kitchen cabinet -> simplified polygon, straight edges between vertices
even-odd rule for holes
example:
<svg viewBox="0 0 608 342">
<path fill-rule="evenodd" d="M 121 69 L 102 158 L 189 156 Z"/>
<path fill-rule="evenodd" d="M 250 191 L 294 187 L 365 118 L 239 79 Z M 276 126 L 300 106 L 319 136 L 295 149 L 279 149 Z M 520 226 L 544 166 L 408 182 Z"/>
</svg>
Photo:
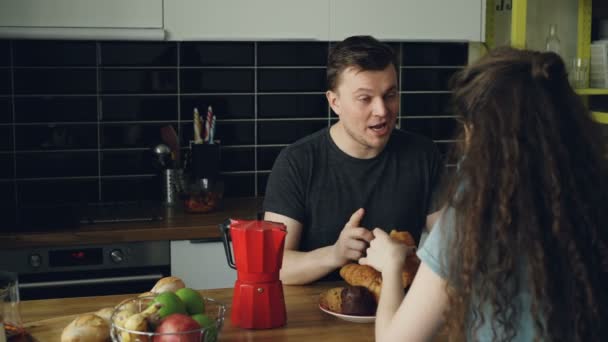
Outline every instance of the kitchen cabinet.
<svg viewBox="0 0 608 342">
<path fill-rule="evenodd" d="M 163 25 L 162 0 L 52 0 L 2 0 L 0 12 L 0 38 L 28 38 L 81 39 L 164 39 Z"/>
<path fill-rule="evenodd" d="M 236 271 L 228 266 L 222 242 L 196 242 L 196 240 L 181 240 L 177 241 L 171 241 L 171 274 L 182 279 L 188 287 L 196 289 L 205 289 L 233 287 L 236 280 Z"/>
<path fill-rule="evenodd" d="M 329 0 L 330 8 L 330 40 L 341 40 L 349 36 L 367 34 L 383 40 L 414 40 L 469 41 L 484 41 L 485 0 L 427 0 L 423 1 L 407 0 L 381 0 L 377 1 L 359 0 Z"/>
<path fill-rule="evenodd" d="M 168 40 L 270 40 L 283 39 L 306 40 L 328 40 L 329 6 L 329 0 L 255 0 L 164 0 L 164 18 L 165 28 Z"/>
</svg>

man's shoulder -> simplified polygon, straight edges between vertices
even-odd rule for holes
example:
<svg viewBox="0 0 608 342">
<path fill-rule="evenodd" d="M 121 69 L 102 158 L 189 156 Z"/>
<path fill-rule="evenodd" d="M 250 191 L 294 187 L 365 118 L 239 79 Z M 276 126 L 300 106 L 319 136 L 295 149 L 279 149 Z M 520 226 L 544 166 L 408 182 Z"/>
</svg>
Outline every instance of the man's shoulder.
<svg viewBox="0 0 608 342">
<path fill-rule="evenodd" d="M 316 154 L 320 148 L 326 147 L 327 139 L 327 127 L 316 132 L 304 137 L 289 145 L 283 149 L 282 154 L 289 156 L 293 155 L 297 156 L 306 155 L 311 153 Z"/>
</svg>

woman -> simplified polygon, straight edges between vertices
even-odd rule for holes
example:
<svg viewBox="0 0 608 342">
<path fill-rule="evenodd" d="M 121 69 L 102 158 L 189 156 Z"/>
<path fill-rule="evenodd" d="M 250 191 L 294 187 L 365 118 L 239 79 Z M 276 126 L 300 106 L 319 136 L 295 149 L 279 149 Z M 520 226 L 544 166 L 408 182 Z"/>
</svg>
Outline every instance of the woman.
<svg viewBox="0 0 608 342">
<path fill-rule="evenodd" d="M 488 341 L 606 341 L 608 321 L 607 241 L 608 201 L 607 173 L 596 125 L 591 120 L 580 99 L 569 86 L 564 64 L 557 54 L 526 51 L 507 48 L 493 51 L 457 75 L 452 82 L 454 108 L 464 126 L 457 140 L 462 142 L 457 152 L 461 158 L 458 169 L 446 191 L 446 208 L 418 253 L 422 263 L 405 299 L 401 286 L 400 272 L 407 249 L 391 241 L 382 230 L 376 229 L 366 257 L 358 261 L 382 272 L 383 282 L 376 320 L 376 340 L 381 341 L 415 341 L 431 339 L 444 323 L 449 338 Z"/>
</svg>

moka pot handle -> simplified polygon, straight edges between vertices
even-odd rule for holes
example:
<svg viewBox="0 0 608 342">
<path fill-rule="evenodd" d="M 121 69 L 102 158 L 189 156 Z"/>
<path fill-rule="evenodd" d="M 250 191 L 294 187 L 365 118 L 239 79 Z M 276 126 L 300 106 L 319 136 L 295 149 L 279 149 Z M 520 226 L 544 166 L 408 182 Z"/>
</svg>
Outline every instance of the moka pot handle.
<svg viewBox="0 0 608 342">
<path fill-rule="evenodd" d="M 232 268 L 236 270 L 236 265 L 233 258 L 230 245 L 228 240 L 228 236 L 230 228 L 230 223 L 231 223 L 230 219 L 228 219 L 221 224 L 220 223 L 219 228 L 222 236 L 222 240 L 224 247 L 225 252 L 228 265 Z"/>
</svg>

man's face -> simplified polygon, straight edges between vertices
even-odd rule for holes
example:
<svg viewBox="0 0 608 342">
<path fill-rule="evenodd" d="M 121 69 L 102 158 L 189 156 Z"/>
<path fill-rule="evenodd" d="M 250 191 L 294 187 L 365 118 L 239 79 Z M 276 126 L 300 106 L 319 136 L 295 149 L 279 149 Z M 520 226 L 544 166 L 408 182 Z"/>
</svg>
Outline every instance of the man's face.
<svg viewBox="0 0 608 342">
<path fill-rule="evenodd" d="M 340 134 L 341 146 L 346 146 L 348 154 L 361 157 L 367 157 L 374 156 L 381 152 L 387 143 L 396 123 L 399 99 L 396 70 L 391 63 L 386 69 L 379 71 L 365 71 L 355 67 L 346 68 L 340 76 L 336 91 L 327 91 L 327 98 L 333 110 L 341 118 L 336 126 L 343 129 L 344 134 Z"/>
</svg>

